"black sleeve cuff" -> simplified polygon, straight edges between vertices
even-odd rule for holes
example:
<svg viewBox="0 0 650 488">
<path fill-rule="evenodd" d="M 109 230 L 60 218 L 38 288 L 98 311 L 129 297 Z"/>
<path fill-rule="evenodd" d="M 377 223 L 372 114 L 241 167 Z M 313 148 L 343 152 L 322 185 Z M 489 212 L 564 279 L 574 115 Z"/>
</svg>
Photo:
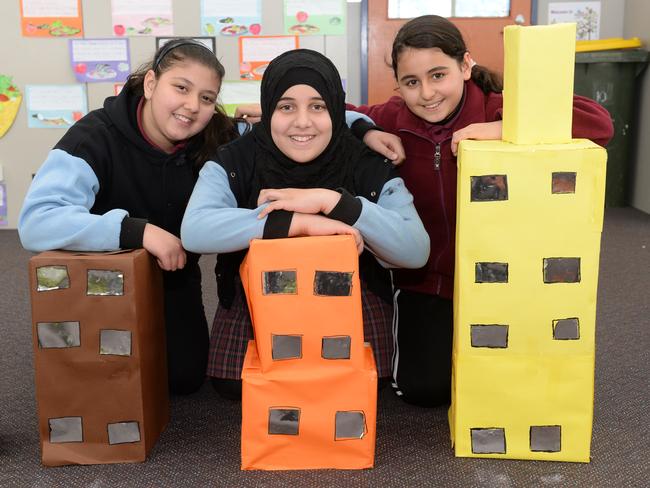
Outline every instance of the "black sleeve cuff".
<svg viewBox="0 0 650 488">
<path fill-rule="evenodd" d="M 344 189 L 342 188 L 336 189 L 341 193 L 341 197 L 339 201 L 329 214 L 325 215 L 329 218 L 340 221 L 351 226 L 358 220 L 362 210 L 362 202 Z"/>
<path fill-rule="evenodd" d="M 282 210 L 275 210 L 268 215 L 264 228 L 263 235 L 263 239 L 275 239 L 288 237 L 293 215 L 293 212 Z"/>
<path fill-rule="evenodd" d="M 383 131 L 383 129 L 368 121 L 362 118 L 358 118 L 351 126 L 350 129 L 352 133 L 357 139 L 362 140 L 367 132 L 371 130 L 378 130 Z"/>
<path fill-rule="evenodd" d="M 145 226 L 149 222 L 145 219 L 125 217 L 121 224 L 120 240 L 119 243 L 121 249 L 130 249 L 141 248 L 143 245 L 143 237 Z"/>
</svg>

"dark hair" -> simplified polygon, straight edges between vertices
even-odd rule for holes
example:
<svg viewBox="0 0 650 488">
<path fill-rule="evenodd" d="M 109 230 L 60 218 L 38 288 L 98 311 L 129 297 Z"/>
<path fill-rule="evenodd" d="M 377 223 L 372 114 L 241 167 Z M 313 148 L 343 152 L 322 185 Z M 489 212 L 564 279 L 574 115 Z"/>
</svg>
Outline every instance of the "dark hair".
<svg viewBox="0 0 650 488">
<path fill-rule="evenodd" d="M 397 79 L 397 71 L 398 59 L 403 50 L 410 48 L 421 49 L 438 48 L 445 54 L 451 57 L 461 64 L 465 54 L 468 50 L 462 35 L 456 26 L 446 18 L 435 15 L 426 15 L 412 19 L 402 26 L 396 35 L 392 48 L 392 68 Z M 478 65 L 473 65 L 470 78 L 486 93 L 493 92 L 500 93 L 503 89 L 502 77 L 496 73 Z"/>
<path fill-rule="evenodd" d="M 143 86 L 145 75 L 149 70 L 153 70 L 157 78 L 178 63 L 187 60 L 195 61 L 213 70 L 221 81 L 225 75 L 225 69 L 211 50 L 197 41 L 182 38 L 169 41 L 157 50 L 152 61 L 141 66 L 129 76 L 123 89 L 129 90 L 137 96 L 143 96 L 144 92 Z M 217 147 L 233 140 L 238 136 L 236 125 L 234 120 L 227 116 L 222 106 L 217 102 L 213 116 L 205 128 L 188 140 L 188 157 L 198 168 L 213 155 Z"/>
</svg>

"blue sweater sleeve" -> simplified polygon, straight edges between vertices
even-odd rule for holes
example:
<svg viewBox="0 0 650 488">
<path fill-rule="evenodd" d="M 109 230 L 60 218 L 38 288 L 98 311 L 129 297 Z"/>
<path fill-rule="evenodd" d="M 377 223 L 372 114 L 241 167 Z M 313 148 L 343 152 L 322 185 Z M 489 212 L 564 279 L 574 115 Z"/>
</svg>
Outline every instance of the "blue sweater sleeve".
<svg viewBox="0 0 650 488">
<path fill-rule="evenodd" d="M 397 177 L 385 182 L 376 205 L 363 197 L 358 197 L 362 203 L 361 213 L 354 225 L 362 234 L 366 246 L 378 259 L 384 267 L 419 268 L 425 265 L 429 257 L 430 247 L 429 237 L 413 204 L 413 198 L 401 178 Z"/>
<path fill-rule="evenodd" d="M 374 124 L 372 119 L 366 115 L 358 112 L 346 110 L 345 114 L 346 120 L 346 126 L 350 127 L 357 121 L 361 119 L 368 123 Z"/>
<path fill-rule="evenodd" d="M 267 218 L 260 219 L 256 218 L 260 212 L 266 205 L 261 206 L 256 209 L 237 208 L 237 202 L 230 188 L 225 170 L 218 164 L 212 161 L 207 161 L 201 170 L 185 213 L 181 228 L 181 237 L 184 248 L 190 251 L 203 254 L 231 252 L 247 248 L 251 239 L 263 237 L 264 228 Z"/>
<path fill-rule="evenodd" d="M 59 249 L 93 251 L 105 251 L 119 249 L 119 245 L 122 220 L 128 215 L 125 210 L 115 209 L 101 215 L 94 215 L 89 212 L 95 201 L 95 197 L 99 189 L 99 182 L 91 167 L 81 158 L 75 157 L 60 149 L 54 149 L 49 153 L 48 157 L 32 181 L 19 216 L 18 229 L 21 242 L 26 249 L 33 251 L 41 251 Z"/>
</svg>

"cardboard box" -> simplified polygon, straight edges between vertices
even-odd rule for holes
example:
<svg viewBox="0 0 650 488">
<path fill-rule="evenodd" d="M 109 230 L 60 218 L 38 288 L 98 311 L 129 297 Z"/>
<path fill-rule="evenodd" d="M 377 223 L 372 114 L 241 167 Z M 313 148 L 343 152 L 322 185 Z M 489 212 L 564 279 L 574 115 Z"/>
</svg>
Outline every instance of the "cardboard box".
<svg viewBox="0 0 650 488">
<path fill-rule="evenodd" d="M 168 422 L 169 412 L 166 360 L 165 328 L 163 310 L 162 275 L 157 265 L 144 249 L 125 252 L 107 253 L 85 253 L 58 251 L 45 252 L 32 258 L 29 264 L 36 392 L 43 465 L 51 466 L 71 464 L 100 464 L 144 461 Z"/>
</svg>

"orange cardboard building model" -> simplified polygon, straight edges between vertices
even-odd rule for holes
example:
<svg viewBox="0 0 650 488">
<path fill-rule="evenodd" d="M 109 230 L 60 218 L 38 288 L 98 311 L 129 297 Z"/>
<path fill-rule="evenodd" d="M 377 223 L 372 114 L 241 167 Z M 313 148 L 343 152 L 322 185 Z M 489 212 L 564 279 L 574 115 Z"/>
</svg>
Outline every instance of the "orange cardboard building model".
<svg viewBox="0 0 650 488">
<path fill-rule="evenodd" d="M 143 461 L 166 426 L 169 416 L 161 273 L 146 251 L 141 249 L 129 252 L 84 254 L 60 251 L 46 252 L 32 258 L 29 265 L 32 311 L 36 392 L 43 465 L 51 466 L 70 464 L 98 464 Z"/>
<path fill-rule="evenodd" d="M 373 467 L 374 461 L 377 385 L 377 374 L 372 350 L 364 341 L 357 250 L 351 236 L 327 236 L 269 240 L 253 240 L 240 270 L 254 329 L 255 340 L 249 343 L 242 374 L 242 469 L 288 470 L 293 469 L 357 469 Z"/>
</svg>

